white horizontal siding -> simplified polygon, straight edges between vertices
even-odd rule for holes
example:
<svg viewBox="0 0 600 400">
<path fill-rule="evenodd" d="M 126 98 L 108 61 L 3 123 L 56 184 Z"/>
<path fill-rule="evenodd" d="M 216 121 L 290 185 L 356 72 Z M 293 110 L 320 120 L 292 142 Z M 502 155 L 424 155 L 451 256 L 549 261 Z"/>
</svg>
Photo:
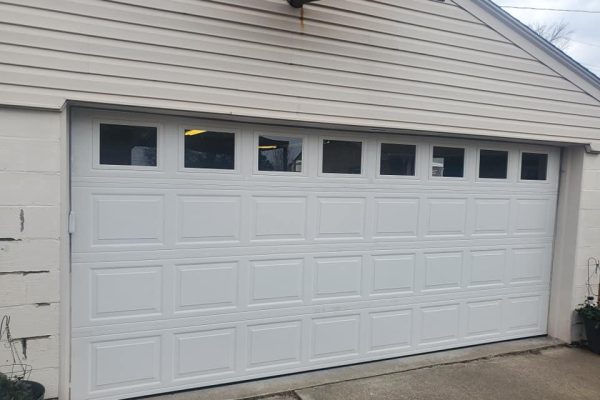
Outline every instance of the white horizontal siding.
<svg viewBox="0 0 600 400">
<path fill-rule="evenodd" d="M 305 8 L 304 21 L 284 0 L 211 1 L 171 0 L 61 0 L 0 1 L 0 80 L 6 104 L 23 102 L 23 93 L 36 89 L 51 98 L 115 103 L 154 107 L 169 103 L 183 109 L 315 121 L 400 128 L 529 137 L 554 137 L 558 140 L 595 139 L 600 128 L 600 103 L 453 3 L 439 3 L 426 0 L 402 1 L 327 0 Z"/>
</svg>

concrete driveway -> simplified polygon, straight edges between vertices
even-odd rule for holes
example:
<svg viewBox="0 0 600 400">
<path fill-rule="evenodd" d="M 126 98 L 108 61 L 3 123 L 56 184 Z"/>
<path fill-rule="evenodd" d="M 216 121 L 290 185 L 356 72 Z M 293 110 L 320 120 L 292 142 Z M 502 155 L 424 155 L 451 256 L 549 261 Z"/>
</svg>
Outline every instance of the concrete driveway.
<svg viewBox="0 0 600 400">
<path fill-rule="evenodd" d="M 469 400 L 473 399 L 506 400 L 600 400 L 600 357 L 586 350 L 566 347 L 559 347 L 523 354 L 501 356 L 487 359 L 448 365 L 428 367 L 411 371 L 320 386 L 295 391 L 301 400 L 362 400 L 366 399 L 389 400 Z"/>
<path fill-rule="evenodd" d="M 146 400 L 316 400 L 525 400 L 600 400 L 600 356 L 584 349 L 569 347 L 558 341 L 547 337 L 539 337 L 491 344 L 420 355 L 283 376 L 152 397 Z"/>
</svg>

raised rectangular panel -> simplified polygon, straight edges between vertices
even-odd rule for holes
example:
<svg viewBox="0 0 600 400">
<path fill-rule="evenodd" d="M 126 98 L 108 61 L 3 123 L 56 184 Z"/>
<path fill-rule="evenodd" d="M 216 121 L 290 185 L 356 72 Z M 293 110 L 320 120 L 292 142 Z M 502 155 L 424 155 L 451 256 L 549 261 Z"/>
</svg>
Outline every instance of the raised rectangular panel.
<svg viewBox="0 0 600 400">
<path fill-rule="evenodd" d="M 241 200 L 239 196 L 181 196 L 179 199 L 178 222 L 179 226 L 178 230 L 179 234 L 178 240 L 181 242 L 208 241 L 235 241 L 239 240 L 241 221 Z"/>
<path fill-rule="evenodd" d="M 369 315 L 369 331 L 370 335 L 369 348 L 369 352 L 376 352 L 386 350 L 402 349 L 410 346 L 411 342 L 412 320 L 412 310 L 400 310 L 396 311 L 373 313 Z"/>
<path fill-rule="evenodd" d="M 319 258 L 315 259 L 314 296 L 321 298 L 334 298 L 354 296 L 360 296 L 361 286 L 362 257 L 346 257 L 342 258 L 336 257 L 331 258 Z"/>
<path fill-rule="evenodd" d="M 473 302 L 467 304 L 467 326 L 466 333 L 467 337 L 472 337 L 493 335 L 500 334 L 502 327 L 502 304 L 501 300 L 493 300 L 489 301 Z"/>
<path fill-rule="evenodd" d="M 413 291 L 414 281 L 415 257 L 414 253 L 407 255 L 389 255 L 373 256 L 372 286 L 371 290 L 372 294 L 377 294 L 411 292 Z"/>
<path fill-rule="evenodd" d="M 235 329 L 229 328 L 179 334 L 175 335 L 174 340 L 175 352 L 174 372 L 175 378 L 184 378 L 202 376 L 209 376 L 225 374 L 235 371 L 235 358 L 236 352 Z"/>
<path fill-rule="evenodd" d="M 428 212 L 427 235 L 432 236 L 436 236 L 440 235 L 461 236 L 465 234 L 466 217 L 467 203 L 466 199 L 429 199 L 428 204 Z"/>
<path fill-rule="evenodd" d="M 256 261 L 251 263 L 250 301 L 252 304 L 263 303 L 281 303 L 298 302 L 302 301 L 303 287 L 303 275 L 304 264 L 302 259 L 298 260 L 280 260 Z"/>
<path fill-rule="evenodd" d="M 546 265 L 546 247 L 533 247 L 531 248 L 519 248 L 513 249 L 513 257 L 511 265 L 511 283 L 538 282 L 543 280 L 544 273 L 544 269 Z"/>
<path fill-rule="evenodd" d="M 375 237 L 414 237 L 417 235 L 419 199 L 415 198 L 375 198 L 376 212 L 376 216 Z"/>
<path fill-rule="evenodd" d="M 253 221 L 254 232 L 253 239 L 257 240 L 266 239 L 301 239 L 305 237 L 306 225 L 306 198 L 266 197 L 254 197 L 254 223 Z"/>
<path fill-rule="evenodd" d="M 447 305 L 445 306 L 438 306 L 421 308 L 421 323 L 420 340 L 421 344 L 434 345 L 455 341 L 458 339 L 459 325 L 459 305 Z"/>
<path fill-rule="evenodd" d="M 462 276 L 463 252 L 441 252 L 439 253 L 429 253 L 425 254 L 425 278 L 423 290 L 454 289 L 460 288 Z"/>
<path fill-rule="evenodd" d="M 143 266 L 145 267 L 91 269 L 92 288 L 91 292 L 92 318 L 102 318 L 149 315 L 161 313 L 162 292 L 162 270 L 160 266 Z"/>
<path fill-rule="evenodd" d="M 504 284 L 504 279 L 507 263 L 506 250 L 477 250 L 470 253 L 471 257 L 470 270 L 468 282 L 469 287 L 500 285 Z"/>
<path fill-rule="evenodd" d="M 99 390 L 137 385 L 152 384 L 160 381 L 161 362 L 160 351 L 160 336 L 131 339 L 104 341 L 91 344 L 92 390 Z"/>
<path fill-rule="evenodd" d="M 520 234 L 545 234 L 548 221 L 548 213 L 549 199 L 517 199 L 516 202 L 517 214 L 516 218 L 515 233 Z"/>
<path fill-rule="evenodd" d="M 318 238 L 334 238 L 355 237 L 359 238 L 364 236 L 365 203 L 365 199 L 361 198 L 318 198 L 319 209 L 318 232 Z"/>
<path fill-rule="evenodd" d="M 359 351 L 359 344 L 360 318 L 357 314 L 343 317 L 316 319 L 312 321 L 312 342 L 311 359 L 335 358 L 354 355 L 358 355 Z"/>
<path fill-rule="evenodd" d="M 94 220 L 95 232 L 93 240 L 93 244 L 130 244 L 159 243 L 163 242 L 164 202 L 163 196 L 145 195 L 93 195 Z"/>
<path fill-rule="evenodd" d="M 474 234 L 479 235 L 487 235 L 508 234 L 510 209 L 510 199 L 475 199 L 474 209 L 475 213 L 475 221 Z"/>
<path fill-rule="evenodd" d="M 527 296 L 527 297 L 508 298 L 506 321 L 507 319 L 507 328 L 509 332 L 512 331 L 539 329 L 540 325 L 541 311 L 542 313 L 540 301 L 541 301 L 540 296 Z"/>
<path fill-rule="evenodd" d="M 278 323 L 252 326 L 248 327 L 248 368 L 273 367 L 300 363 L 301 354 L 301 321 L 294 321 L 292 322 Z"/>
<path fill-rule="evenodd" d="M 181 310 L 208 309 L 235 307 L 236 305 L 238 282 L 238 264 L 235 262 L 225 262 L 207 264 L 176 266 L 176 309 Z"/>
</svg>

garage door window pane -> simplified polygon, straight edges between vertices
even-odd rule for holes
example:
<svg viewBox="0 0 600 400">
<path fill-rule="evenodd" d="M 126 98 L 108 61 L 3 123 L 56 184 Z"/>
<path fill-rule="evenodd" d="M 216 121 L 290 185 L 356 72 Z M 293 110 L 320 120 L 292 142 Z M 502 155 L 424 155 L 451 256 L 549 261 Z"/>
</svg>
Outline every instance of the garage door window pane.
<svg viewBox="0 0 600 400">
<path fill-rule="evenodd" d="M 463 177 L 464 173 L 464 148 L 438 147 L 434 147 L 433 149 L 432 176 L 447 177 Z"/>
<path fill-rule="evenodd" d="M 157 127 L 151 127 L 109 124 L 100 124 L 100 156 L 99 158 L 100 164 L 107 165 L 151 166 L 157 166 Z"/>
<path fill-rule="evenodd" d="M 508 151 L 484 150 L 480 150 L 479 174 L 479 178 L 498 179 L 507 179 Z"/>
<path fill-rule="evenodd" d="M 522 153 L 521 172 L 521 180 L 546 180 L 547 176 L 547 168 L 548 156 L 547 154 L 531 153 Z"/>
<path fill-rule="evenodd" d="M 390 175 L 415 176 L 415 169 L 416 145 L 393 144 L 382 143 L 381 146 L 380 175 Z"/>
<path fill-rule="evenodd" d="M 298 138 L 288 138 L 273 136 L 259 136 L 258 151 L 258 167 L 260 171 L 302 172 L 302 139 Z"/>
<path fill-rule="evenodd" d="M 323 173 L 348 174 L 361 174 L 362 146 L 362 142 L 354 141 L 328 140 L 323 140 Z"/>
<path fill-rule="evenodd" d="M 184 133 L 185 137 L 185 168 L 219 169 L 228 170 L 234 169 L 235 161 L 235 133 L 208 131 L 200 129 L 186 129 Z"/>
</svg>

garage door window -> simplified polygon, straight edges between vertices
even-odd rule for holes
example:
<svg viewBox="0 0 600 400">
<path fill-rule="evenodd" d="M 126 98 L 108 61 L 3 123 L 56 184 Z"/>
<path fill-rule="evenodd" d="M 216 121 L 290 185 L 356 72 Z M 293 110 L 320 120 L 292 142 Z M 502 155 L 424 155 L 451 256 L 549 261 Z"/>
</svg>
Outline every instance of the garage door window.
<svg viewBox="0 0 600 400">
<path fill-rule="evenodd" d="M 100 151 L 100 164 L 105 165 L 136 166 L 157 166 L 157 127 L 152 127 L 110 124 L 100 124 L 100 133 L 99 137 Z"/>
<path fill-rule="evenodd" d="M 327 140 L 323 140 L 323 160 L 322 169 L 323 173 L 342 174 L 361 174 L 362 152 L 362 142 L 358 141 L 353 141 L 331 140 L 325 139 Z"/>
<path fill-rule="evenodd" d="M 480 150 L 479 167 L 479 178 L 492 179 L 507 179 L 508 151 L 488 150 Z"/>
<path fill-rule="evenodd" d="M 296 172 L 302 172 L 302 138 L 297 138 L 270 136 L 259 136 L 258 145 L 258 170 L 263 171 Z"/>
<path fill-rule="evenodd" d="M 380 166 L 380 175 L 415 176 L 416 145 L 399 144 L 381 143 Z"/>
<path fill-rule="evenodd" d="M 184 164 L 185 168 L 208 169 L 233 170 L 235 166 L 235 133 L 210 131 L 199 129 L 186 129 L 184 133 L 185 141 L 185 160 Z"/>
<path fill-rule="evenodd" d="M 464 148 L 441 147 L 433 146 L 432 171 L 432 176 L 437 177 L 463 177 L 464 173 Z"/>
<path fill-rule="evenodd" d="M 547 174 L 547 169 L 548 155 L 540 153 L 529 153 L 526 152 L 522 153 L 521 168 L 521 180 L 546 180 Z"/>
</svg>

